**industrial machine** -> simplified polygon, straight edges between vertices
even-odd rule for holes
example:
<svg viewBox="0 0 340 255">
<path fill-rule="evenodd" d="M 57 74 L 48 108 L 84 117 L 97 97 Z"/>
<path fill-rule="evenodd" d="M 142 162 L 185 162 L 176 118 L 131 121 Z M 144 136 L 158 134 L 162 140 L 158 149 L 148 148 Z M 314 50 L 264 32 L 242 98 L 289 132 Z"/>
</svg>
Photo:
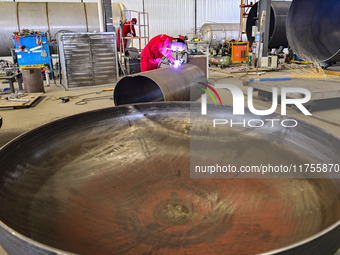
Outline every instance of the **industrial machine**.
<svg viewBox="0 0 340 255">
<path fill-rule="evenodd" d="M 231 50 L 231 55 L 232 63 L 234 63 L 247 62 L 249 58 L 249 43 L 248 41 L 244 42 L 239 42 L 233 41 L 235 42 L 230 42 Z"/>
<path fill-rule="evenodd" d="M 140 62 L 140 54 L 137 48 L 133 47 L 128 47 L 130 48 L 125 49 L 124 60 L 125 70 L 126 74 L 130 75 L 131 74 L 138 73 L 141 71 Z"/>
<path fill-rule="evenodd" d="M 203 41 L 207 41 L 210 46 L 216 46 L 221 43 L 234 40 L 238 40 L 239 38 L 239 32 L 240 24 L 236 23 L 205 23 L 201 28 L 198 34 L 199 38 Z"/>
<path fill-rule="evenodd" d="M 230 49 L 229 44 L 225 43 L 221 43 L 223 44 L 218 44 L 217 46 L 209 48 L 209 66 L 214 66 L 212 65 L 218 66 L 222 67 L 220 68 L 222 69 L 232 64 L 230 53 Z"/>
<path fill-rule="evenodd" d="M 217 46 L 213 47 L 211 47 L 209 51 L 210 51 L 209 64 L 219 66 L 223 69 L 224 67 L 229 66 L 233 63 L 236 63 L 247 62 L 249 58 L 249 42 L 242 42 L 234 41 L 234 40 L 227 43 L 222 43 Z"/>
<path fill-rule="evenodd" d="M 18 67 L 12 63 L 6 60 L 2 59 L 0 61 L 0 77 L 7 77 L 13 75 L 14 73 L 18 73 L 19 71 Z"/>
<path fill-rule="evenodd" d="M 227 56 L 210 56 L 209 59 L 209 66 L 215 65 L 216 66 L 220 66 L 221 68 L 222 69 L 226 67 L 231 65 L 232 63 L 231 58 L 228 54 Z"/>
<path fill-rule="evenodd" d="M 118 67 L 117 54 L 116 35 L 114 32 L 92 33 L 66 32 L 64 33 L 59 33 L 57 38 L 62 79 L 62 84 L 65 89 L 71 89 L 103 85 L 111 85 L 118 81 Z M 82 47 L 74 47 L 74 45 L 82 45 Z"/>
<path fill-rule="evenodd" d="M 24 30 L 20 32 L 14 32 L 13 37 L 15 48 L 16 57 L 19 67 L 28 68 L 43 68 L 48 67 L 51 71 L 52 67 L 52 61 L 49 44 L 47 37 L 47 32 L 40 32 Z"/>
<path fill-rule="evenodd" d="M 278 65 L 278 56 L 270 56 L 266 57 L 262 57 L 260 60 L 260 67 L 268 68 L 277 69 Z"/>
</svg>

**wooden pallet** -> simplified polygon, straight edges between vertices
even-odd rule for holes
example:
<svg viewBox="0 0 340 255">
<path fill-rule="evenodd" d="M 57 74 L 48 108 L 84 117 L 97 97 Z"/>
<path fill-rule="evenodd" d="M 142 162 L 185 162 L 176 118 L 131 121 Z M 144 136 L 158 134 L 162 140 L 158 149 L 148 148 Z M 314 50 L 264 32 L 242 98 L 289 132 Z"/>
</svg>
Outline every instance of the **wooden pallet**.
<svg viewBox="0 0 340 255">
<path fill-rule="evenodd" d="M 43 95 L 43 93 L 28 93 L 24 96 L 19 98 L 22 99 L 27 99 L 30 101 L 26 102 L 19 102 L 11 101 L 10 97 L 13 97 L 13 94 L 9 95 L 2 95 L 0 99 L 0 108 L 7 108 L 12 109 L 25 108 L 30 107 L 37 99 Z M 8 100 L 5 98 L 10 98 L 8 99 Z"/>
</svg>

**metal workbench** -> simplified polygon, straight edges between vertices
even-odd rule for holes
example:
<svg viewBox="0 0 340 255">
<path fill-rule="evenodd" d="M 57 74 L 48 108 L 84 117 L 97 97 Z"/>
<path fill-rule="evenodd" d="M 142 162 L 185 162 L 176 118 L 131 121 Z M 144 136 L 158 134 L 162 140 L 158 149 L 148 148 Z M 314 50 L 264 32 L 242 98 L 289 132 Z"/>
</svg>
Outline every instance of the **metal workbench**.
<svg viewBox="0 0 340 255">
<path fill-rule="evenodd" d="M 12 74 L 14 75 L 0 77 L 0 80 L 7 80 L 9 84 L 11 93 L 15 93 L 14 83 L 17 79 L 19 88 L 20 91 L 23 90 L 22 84 L 22 80 L 21 73 L 16 73 L 18 74 Z"/>
</svg>

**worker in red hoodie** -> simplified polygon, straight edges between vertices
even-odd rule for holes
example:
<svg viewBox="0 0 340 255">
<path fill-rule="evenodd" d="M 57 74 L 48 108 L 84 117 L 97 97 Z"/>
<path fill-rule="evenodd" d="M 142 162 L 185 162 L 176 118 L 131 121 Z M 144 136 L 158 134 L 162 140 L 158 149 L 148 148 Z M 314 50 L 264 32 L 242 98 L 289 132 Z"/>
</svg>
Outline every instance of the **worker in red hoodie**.
<svg viewBox="0 0 340 255">
<path fill-rule="evenodd" d="M 137 20 L 138 19 L 134 18 L 130 21 L 132 22 L 128 21 L 127 21 L 124 23 L 122 33 L 122 37 L 126 37 L 128 36 L 135 37 L 136 35 L 136 34 L 135 30 L 134 25 L 137 24 Z M 129 47 L 131 39 L 123 39 L 124 50 L 125 49 L 128 47 Z M 120 51 L 121 37 L 121 28 L 119 28 L 118 31 L 118 48 Z"/>
<path fill-rule="evenodd" d="M 152 38 L 142 51 L 141 56 L 141 72 L 143 72 L 157 69 L 162 57 L 164 56 L 172 63 L 174 63 L 174 59 L 171 55 L 172 50 L 179 52 L 185 50 L 185 44 L 183 40 L 178 38 L 174 38 L 164 34 L 158 35 Z"/>
</svg>

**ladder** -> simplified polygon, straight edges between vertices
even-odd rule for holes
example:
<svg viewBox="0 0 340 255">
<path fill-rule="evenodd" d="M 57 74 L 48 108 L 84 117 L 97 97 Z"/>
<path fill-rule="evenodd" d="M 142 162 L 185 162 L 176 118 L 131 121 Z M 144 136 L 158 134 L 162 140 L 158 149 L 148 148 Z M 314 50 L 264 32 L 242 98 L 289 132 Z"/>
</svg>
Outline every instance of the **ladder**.
<svg viewBox="0 0 340 255">
<path fill-rule="evenodd" d="M 130 21 L 132 16 L 137 18 L 137 24 L 134 25 L 138 35 L 133 37 L 125 36 L 123 36 L 123 27 L 121 27 L 120 32 L 120 39 L 119 60 L 119 64 L 124 74 L 126 73 L 127 69 L 124 63 L 125 63 L 124 58 L 125 55 L 124 40 L 130 40 L 131 42 L 131 46 L 129 47 L 134 47 L 134 40 L 138 40 L 138 51 L 141 52 L 142 50 L 149 41 L 149 16 L 147 12 L 143 12 L 131 10 L 124 10 L 124 15 L 126 18 L 127 16 Z M 144 41 L 144 47 L 142 47 L 142 41 Z"/>
<path fill-rule="evenodd" d="M 241 0 L 240 9 L 240 41 L 244 40 L 242 39 L 243 35 L 246 34 L 246 23 L 248 16 L 248 14 L 251 8 L 257 1 L 258 0 Z"/>
</svg>

